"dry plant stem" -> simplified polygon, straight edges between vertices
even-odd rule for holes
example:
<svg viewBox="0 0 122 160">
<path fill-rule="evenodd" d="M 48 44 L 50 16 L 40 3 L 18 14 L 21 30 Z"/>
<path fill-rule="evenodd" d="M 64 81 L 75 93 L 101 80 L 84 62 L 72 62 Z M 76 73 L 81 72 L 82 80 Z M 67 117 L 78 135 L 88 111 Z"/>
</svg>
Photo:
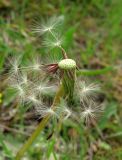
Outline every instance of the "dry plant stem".
<svg viewBox="0 0 122 160">
<path fill-rule="evenodd" d="M 20 131 L 16 129 L 12 128 L 9 127 L 4 125 L 0 124 L 0 128 L 4 129 L 11 132 L 18 134 L 20 134 L 28 136 L 30 135 L 26 132 Z"/>
<path fill-rule="evenodd" d="M 68 57 L 66 53 L 66 52 L 62 46 L 59 46 L 59 47 L 62 51 L 62 52 L 64 59 L 67 59 Z"/>
<path fill-rule="evenodd" d="M 21 158 L 22 158 L 24 154 L 33 142 L 38 136 L 40 133 L 44 128 L 47 124 L 48 121 L 50 117 L 50 115 L 49 115 L 43 119 L 39 124 L 36 129 L 32 134 L 31 136 L 22 147 L 18 152 L 16 156 L 15 160 L 21 160 Z M 54 101 L 51 107 L 52 107 L 53 110 L 55 110 L 55 108 L 60 102 L 61 97 L 63 97 L 64 93 L 64 89 L 62 85 L 63 84 L 61 84 L 57 93 L 54 99 Z"/>
</svg>

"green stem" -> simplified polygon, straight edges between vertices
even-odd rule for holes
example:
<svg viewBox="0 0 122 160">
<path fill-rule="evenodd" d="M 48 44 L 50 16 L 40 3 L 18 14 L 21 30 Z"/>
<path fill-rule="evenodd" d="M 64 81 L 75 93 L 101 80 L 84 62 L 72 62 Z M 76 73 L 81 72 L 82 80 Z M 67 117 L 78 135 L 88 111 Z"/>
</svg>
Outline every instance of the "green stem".
<svg viewBox="0 0 122 160">
<path fill-rule="evenodd" d="M 47 124 L 48 121 L 50 117 L 50 115 L 49 115 L 43 119 L 39 124 L 36 129 L 32 134 L 31 136 L 22 147 L 18 152 L 16 156 L 15 160 L 21 160 L 21 158 L 22 158 L 24 154 L 36 138 L 38 137 L 40 133 L 44 128 Z M 54 101 L 51 107 L 52 107 L 53 111 L 55 108 L 60 102 L 61 96 L 62 98 L 64 94 L 64 90 L 62 84 L 59 88 L 59 89 L 54 99 Z"/>
<path fill-rule="evenodd" d="M 72 102 L 73 98 L 74 88 L 76 76 L 76 72 L 75 74 L 76 70 L 74 69 L 68 71 L 66 71 L 68 70 L 64 71 L 63 75 L 64 74 L 63 76 L 62 83 L 63 84 L 65 93 L 67 97 L 67 100 L 68 104 Z"/>
<path fill-rule="evenodd" d="M 83 75 L 88 76 L 95 76 L 105 74 L 107 73 L 115 70 L 115 68 L 111 66 L 106 67 L 101 69 L 91 70 L 77 70 L 77 76 Z"/>
</svg>

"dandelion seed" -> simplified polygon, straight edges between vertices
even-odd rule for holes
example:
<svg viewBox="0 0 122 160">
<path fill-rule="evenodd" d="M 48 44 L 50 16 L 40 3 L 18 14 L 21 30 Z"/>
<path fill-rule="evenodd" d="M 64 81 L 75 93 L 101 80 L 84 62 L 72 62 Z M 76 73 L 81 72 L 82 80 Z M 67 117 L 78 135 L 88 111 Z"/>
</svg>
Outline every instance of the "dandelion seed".
<svg viewBox="0 0 122 160">
<path fill-rule="evenodd" d="M 15 90 L 16 94 L 19 98 L 20 103 L 21 102 L 24 102 L 26 94 L 26 90 L 25 89 L 22 85 L 21 87 L 21 84 L 14 84 L 16 85 L 11 85 L 10 88 L 13 88 Z"/>
<path fill-rule="evenodd" d="M 62 99 L 60 104 L 56 109 L 55 111 L 60 119 L 60 117 L 64 119 L 62 120 L 65 120 L 69 118 L 72 114 L 72 112 L 67 106 L 66 102 Z"/>
<path fill-rule="evenodd" d="M 82 82 L 81 84 L 80 82 L 79 88 L 79 92 L 81 101 L 85 100 L 88 101 L 89 101 L 90 98 L 93 98 L 94 100 L 94 98 L 99 90 L 100 90 L 100 86 L 99 88 L 98 84 L 94 84 L 94 83 L 87 85 L 86 82 Z"/>
<path fill-rule="evenodd" d="M 63 121 L 64 120 L 68 119 L 71 115 L 72 114 L 71 110 L 67 107 L 61 107 L 63 108 L 59 107 L 56 109 L 56 112 L 58 116 L 59 117 L 63 117 Z"/>
<path fill-rule="evenodd" d="M 40 57 L 35 57 L 37 58 L 33 57 L 31 61 L 31 62 L 32 63 L 27 65 L 29 66 L 21 67 L 22 70 L 31 71 L 40 71 L 43 65 L 40 63 Z M 30 62 L 29 61 L 29 63 L 30 63 Z"/>
<path fill-rule="evenodd" d="M 81 115 L 81 119 L 85 121 L 87 125 L 88 124 L 93 121 L 91 120 L 93 119 L 97 119 L 99 116 L 104 110 L 103 104 L 99 105 L 92 101 L 91 100 L 89 104 L 83 104 Z"/>
<path fill-rule="evenodd" d="M 42 102 L 40 98 L 39 100 L 36 96 L 36 95 L 33 94 L 27 97 L 27 101 L 28 103 L 32 103 L 33 105 L 38 106 L 42 104 Z"/>
<path fill-rule="evenodd" d="M 40 92 L 40 93 L 44 93 L 51 92 L 56 90 L 56 86 L 48 86 L 45 84 L 39 84 L 38 86 L 37 84 L 36 90 Z"/>
<path fill-rule="evenodd" d="M 32 67 L 33 69 L 38 71 L 39 69 L 40 71 L 40 64 L 36 63 L 38 64 L 34 64 Z"/>
<path fill-rule="evenodd" d="M 40 71 L 41 67 L 41 64 L 37 63 L 39 62 L 34 62 L 33 65 L 28 66 L 27 69 L 31 71 Z"/>
<path fill-rule="evenodd" d="M 36 114 L 41 118 L 43 118 L 49 115 L 53 117 L 54 118 L 58 117 L 57 116 L 56 112 L 51 108 L 48 108 L 50 107 L 43 105 L 38 106 L 40 107 L 35 107 Z"/>
<path fill-rule="evenodd" d="M 63 39 L 58 39 L 58 38 L 55 40 L 49 39 L 45 39 L 45 42 L 44 40 L 42 45 L 51 49 L 55 48 L 56 47 L 60 47 L 62 45 Z"/>
<path fill-rule="evenodd" d="M 19 95 L 23 96 L 25 92 L 24 91 L 22 87 L 18 85 L 19 86 L 15 86 L 15 88 L 19 91 Z"/>
<path fill-rule="evenodd" d="M 55 45 L 53 46 L 59 47 L 61 44 L 61 40 L 59 40 L 53 44 Z"/>
<path fill-rule="evenodd" d="M 44 34 L 44 33 L 51 32 L 51 31 L 56 29 L 61 23 L 63 20 L 63 16 L 59 16 L 61 17 L 53 17 L 47 20 L 49 21 L 45 22 L 43 21 L 42 25 L 41 23 L 37 21 L 34 26 L 32 30 L 33 30 L 34 33 L 38 33 L 39 35 L 40 36 Z"/>
<path fill-rule="evenodd" d="M 8 78 L 9 87 L 10 86 L 14 88 L 16 88 L 17 85 L 18 87 L 18 85 L 22 87 L 22 85 L 24 89 L 25 88 L 27 87 L 29 82 L 28 81 L 27 75 L 28 74 L 24 73 L 25 74 L 21 73 L 16 74 L 18 75 L 14 74 Z M 20 72 L 22 72 L 21 69 Z"/>
<path fill-rule="evenodd" d="M 10 73 L 13 74 L 18 74 L 20 68 L 19 68 L 21 61 L 21 57 L 18 58 L 10 60 L 10 63 L 12 67 L 11 66 L 11 70 Z"/>
<path fill-rule="evenodd" d="M 37 24 L 36 28 L 33 29 L 33 30 L 34 33 L 38 33 L 40 35 L 45 34 L 43 33 L 49 32 L 54 29 L 54 26 L 52 25 L 48 26 Z"/>
<path fill-rule="evenodd" d="M 23 84 L 27 85 L 28 83 L 27 73 L 26 75 L 25 73 L 21 75 L 20 78 L 20 83 Z"/>
<path fill-rule="evenodd" d="M 64 113 L 65 115 L 64 120 L 68 119 L 71 115 L 72 114 L 71 110 L 70 110 L 67 108 L 65 108 Z"/>
</svg>

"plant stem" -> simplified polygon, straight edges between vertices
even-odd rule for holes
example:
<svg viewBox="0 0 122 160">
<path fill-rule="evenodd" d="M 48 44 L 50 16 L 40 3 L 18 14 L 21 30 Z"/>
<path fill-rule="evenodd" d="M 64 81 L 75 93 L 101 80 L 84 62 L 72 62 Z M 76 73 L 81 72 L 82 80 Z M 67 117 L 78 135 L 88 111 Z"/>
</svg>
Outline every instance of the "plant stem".
<svg viewBox="0 0 122 160">
<path fill-rule="evenodd" d="M 63 75 L 64 73 L 62 81 L 64 87 L 65 93 L 67 97 L 67 100 L 68 104 L 72 102 L 73 98 L 74 88 L 76 76 L 75 74 L 76 70 L 74 69 L 68 71 L 66 71 L 68 70 L 64 71 Z"/>
<path fill-rule="evenodd" d="M 21 159 L 24 155 L 24 154 L 33 142 L 39 135 L 40 133 L 44 128 L 47 124 L 48 121 L 50 117 L 50 115 L 49 115 L 43 119 L 39 124 L 36 129 L 32 134 L 31 136 L 21 148 L 18 152 L 16 156 L 15 160 L 21 160 Z M 61 97 L 63 97 L 64 93 L 64 89 L 62 85 L 63 84 L 61 84 L 58 91 L 57 90 L 57 94 L 55 96 L 53 103 L 51 107 L 54 111 L 55 109 L 55 108 L 60 102 Z"/>
<path fill-rule="evenodd" d="M 117 69 L 111 66 L 107 66 L 107 67 L 101 69 L 93 70 L 77 70 L 77 76 L 85 75 L 86 76 L 95 76 L 105 74 L 109 72 L 114 71 Z"/>
</svg>

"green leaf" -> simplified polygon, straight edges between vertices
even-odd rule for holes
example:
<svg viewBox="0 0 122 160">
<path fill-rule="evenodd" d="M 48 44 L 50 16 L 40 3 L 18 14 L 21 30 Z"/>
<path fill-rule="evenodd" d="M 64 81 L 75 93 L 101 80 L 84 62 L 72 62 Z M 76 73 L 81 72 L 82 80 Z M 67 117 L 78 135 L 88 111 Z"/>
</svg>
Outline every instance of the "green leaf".
<svg viewBox="0 0 122 160">
<path fill-rule="evenodd" d="M 56 140 L 52 139 L 49 144 L 48 146 L 47 157 L 49 158 L 51 154 L 53 151 L 55 143 L 55 141 Z"/>
<path fill-rule="evenodd" d="M 115 102 L 110 102 L 106 107 L 102 117 L 101 118 L 100 122 L 99 122 L 98 126 L 102 129 L 106 128 L 108 124 L 108 122 L 111 116 L 116 115 L 117 111 L 117 103 Z"/>
<path fill-rule="evenodd" d="M 4 136 L 3 138 L 2 134 L 0 134 L 0 143 L 4 152 L 7 157 L 12 158 L 9 160 L 13 160 L 13 159 L 12 156 L 13 158 L 12 153 L 8 148 L 4 141 Z"/>
<path fill-rule="evenodd" d="M 64 39 L 64 45 L 63 45 L 65 49 L 71 48 L 73 41 L 73 35 L 75 31 L 75 27 L 70 27 L 67 31 L 64 36 L 65 38 L 64 37 L 65 41 Z"/>
<path fill-rule="evenodd" d="M 108 143 L 104 142 L 100 142 L 99 145 L 100 148 L 106 150 L 111 150 L 111 147 Z"/>
</svg>

